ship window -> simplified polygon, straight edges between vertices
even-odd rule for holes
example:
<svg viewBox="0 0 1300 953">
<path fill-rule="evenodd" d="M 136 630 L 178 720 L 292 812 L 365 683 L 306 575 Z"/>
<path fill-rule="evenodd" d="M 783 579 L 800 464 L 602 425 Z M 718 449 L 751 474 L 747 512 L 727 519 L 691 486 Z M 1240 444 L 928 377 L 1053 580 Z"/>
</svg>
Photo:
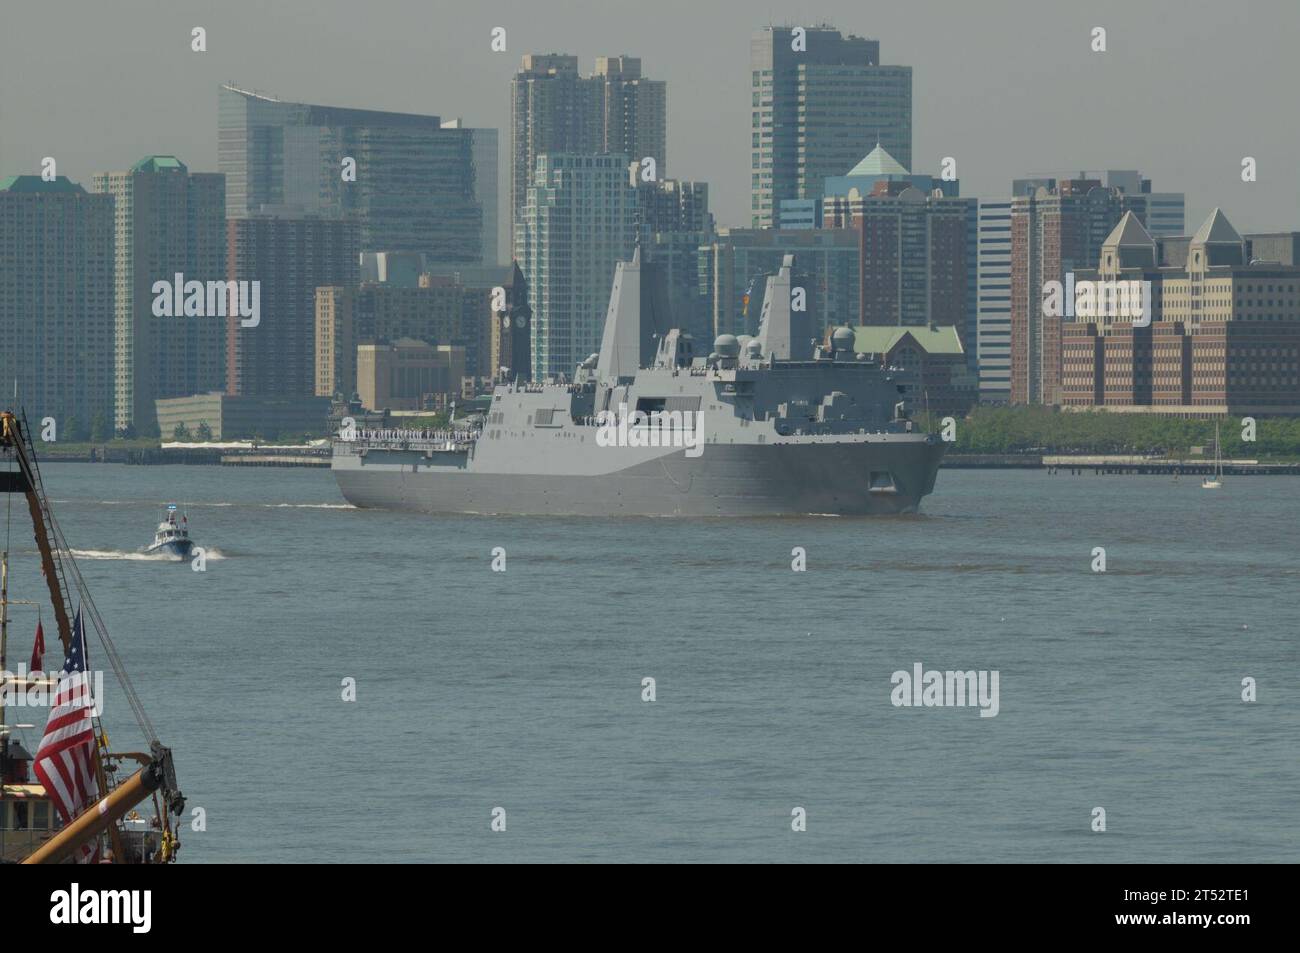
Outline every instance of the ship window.
<svg viewBox="0 0 1300 953">
<path fill-rule="evenodd" d="M 23 802 L 15 802 L 13 805 L 12 815 L 13 821 L 11 827 L 14 830 L 24 830 L 28 828 L 28 805 Z"/>
<path fill-rule="evenodd" d="M 47 830 L 50 826 L 50 803 L 47 801 L 36 801 L 33 805 L 33 828 L 39 830 Z"/>
</svg>

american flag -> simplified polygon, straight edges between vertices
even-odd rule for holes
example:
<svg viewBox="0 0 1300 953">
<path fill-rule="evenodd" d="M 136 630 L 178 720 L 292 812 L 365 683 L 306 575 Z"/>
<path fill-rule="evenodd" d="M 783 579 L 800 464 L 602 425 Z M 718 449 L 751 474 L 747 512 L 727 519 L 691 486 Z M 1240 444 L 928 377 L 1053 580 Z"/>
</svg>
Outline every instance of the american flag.
<svg viewBox="0 0 1300 953">
<path fill-rule="evenodd" d="M 86 670 L 86 650 L 81 609 L 75 617 L 69 651 L 61 673 L 44 734 L 35 757 L 34 771 L 66 825 L 97 796 L 98 788 L 95 770 L 95 730 L 92 718 L 94 703 L 90 677 Z M 77 857 L 78 862 L 94 862 L 98 853 L 98 838 L 94 843 L 82 846 Z"/>
</svg>

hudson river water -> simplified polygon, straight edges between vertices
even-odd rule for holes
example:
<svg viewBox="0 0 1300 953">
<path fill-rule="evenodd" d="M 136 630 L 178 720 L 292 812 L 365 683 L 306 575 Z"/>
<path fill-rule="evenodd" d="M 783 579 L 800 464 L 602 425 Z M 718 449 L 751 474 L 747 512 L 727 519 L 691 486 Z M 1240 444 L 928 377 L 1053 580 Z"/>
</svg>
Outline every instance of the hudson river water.
<svg viewBox="0 0 1300 953">
<path fill-rule="evenodd" d="M 945 470 L 916 518 L 706 521 L 424 517 L 347 508 L 327 471 L 50 464 L 43 469 L 56 512 L 155 726 L 173 750 L 184 794 L 206 813 L 206 832 L 184 831 L 181 861 L 1300 861 L 1300 479 L 1229 478 L 1223 491 L 1203 491 L 1196 479 Z M 983 719 L 976 707 L 894 707 L 891 673 L 924 668 L 998 671 L 999 714 Z M 210 551 L 206 571 L 139 557 L 167 500 L 187 503 L 194 537 Z M 12 598 L 43 598 L 21 499 L 14 504 Z M 126 706 L 110 684 L 105 718 L 116 749 L 139 743 Z M 27 657 L 34 618 L 16 609 L 11 663 Z M 807 550 L 807 572 L 791 571 L 792 547 Z M 493 547 L 506 549 L 506 572 L 491 571 Z M 1092 572 L 1094 547 L 1105 547 L 1107 572 Z M 806 809 L 807 831 L 791 831 L 794 808 Z M 1245 677 L 1257 680 L 1257 701 L 1241 700 Z M 490 830 L 495 807 L 506 809 L 506 831 Z M 342 701 L 343 679 L 356 679 L 356 702 Z M 1094 807 L 1105 808 L 1106 832 L 1092 831 Z M 655 678 L 655 701 L 642 701 L 643 678 Z"/>
</svg>

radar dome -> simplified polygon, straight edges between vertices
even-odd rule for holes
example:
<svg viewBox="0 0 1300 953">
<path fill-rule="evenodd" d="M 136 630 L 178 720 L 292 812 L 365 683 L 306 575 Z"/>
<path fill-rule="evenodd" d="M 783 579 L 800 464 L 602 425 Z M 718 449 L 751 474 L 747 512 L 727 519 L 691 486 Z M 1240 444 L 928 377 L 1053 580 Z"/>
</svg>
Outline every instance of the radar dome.
<svg viewBox="0 0 1300 953">
<path fill-rule="evenodd" d="M 739 354 L 739 343 L 737 337 L 731 334 L 722 334 L 716 337 L 713 347 L 714 351 L 722 358 L 736 358 Z"/>
<path fill-rule="evenodd" d="M 855 336 L 854 331 L 848 327 L 839 327 L 833 333 L 831 339 L 832 348 L 836 351 L 850 351 L 854 348 Z"/>
</svg>

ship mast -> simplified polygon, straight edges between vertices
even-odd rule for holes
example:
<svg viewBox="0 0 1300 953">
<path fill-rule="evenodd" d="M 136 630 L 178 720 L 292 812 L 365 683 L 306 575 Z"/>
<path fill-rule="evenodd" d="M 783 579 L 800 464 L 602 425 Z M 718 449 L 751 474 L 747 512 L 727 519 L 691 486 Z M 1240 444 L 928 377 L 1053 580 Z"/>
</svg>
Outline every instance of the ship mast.
<svg viewBox="0 0 1300 953">
<path fill-rule="evenodd" d="M 9 553 L 7 549 L 0 551 L 0 678 L 7 677 L 16 690 L 27 687 L 8 673 L 7 651 L 9 614 L 7 609 L 12 605 L 24 605 L 33 606 L 40 610 L 41 603 L 29 600 L 12 600 L 8 598 L 8 557 Z M 5 697 L 7 693 L 0 687 L 0 758 L 7 756 L 11 729 L 5 723 Z M 32 683 L 33 673 L 28 671 L 28 684 Z"/>
<path fill-rule="evenodd" d="M 24 493 L 30 510 L 37 547 L 52 602 L 65 657 L 71 645 L 72 588 L 67 585 L 65 568 L 82 600 L 82 636 L 93 625 L 130 706 L 150 746 L 150 754 L 129 754 L 145 766 L 117 785 L 110 785 L 105 760 L 117 757 L 107 751 L 107 737 L 97 717 L 92 718 L 96 738 L 92 750 L 100 801 L 81 812 L 23 863 L 51 863 L 67 858 L 79 844 L 107 832 L 114 859 L 124 856 L 118 822 L 134 805 L 157 790 L 163 797 L 164 808 L 179 816 L 185 800 L 177 787 L 170 750 L 161 744 L 143 711 L 59 527 L 49 508 L 26 428 L 11 412 L 0 413 L 0 446 L 13 452 L 20 470 L 0 472 L 0 493 Z M 7 636 L 7 551 L 0 566 L 0 636 Z M 174 856 L 174 846 L 164 845 L 164 862 Z M 167 829 L 165 812 L 161 819 Z"/>
<path fill-rule="evenodd" d="M 8 602 L 7 591 L 8 569 L 8 552 L 6 548 L 0 555 L 0 680 L 7 678 L 7 648 Z M 0 683 L 0 784 L 3 780 L 3 771 L 7 765 L 10 729 L 6 726 L 4 705 L 6 692 L 4 686 Z"/>
</svg>

